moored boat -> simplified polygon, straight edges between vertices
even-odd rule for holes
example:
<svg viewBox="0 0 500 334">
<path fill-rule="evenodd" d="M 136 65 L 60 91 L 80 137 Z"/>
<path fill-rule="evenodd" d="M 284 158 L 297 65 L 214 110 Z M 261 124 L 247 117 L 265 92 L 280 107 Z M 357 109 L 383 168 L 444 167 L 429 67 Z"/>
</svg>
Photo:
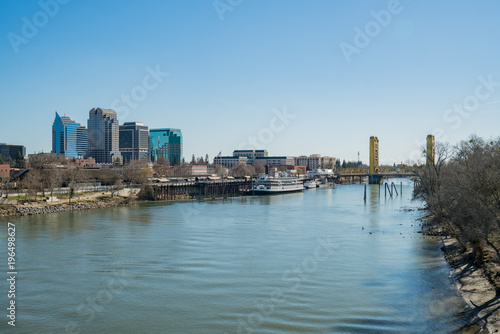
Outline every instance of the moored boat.
<svg viewBox="0 0 500 334">
<path fill-rule="evenodd" d="M 307 189 L 314 188 L 318 187 L 318 185 L 314 180 L 310 180 L 304 183 L 304 187 Z"/>
<path fill-rule="evenodd" d="M 283 173 L 278 176 L 272 176 L 263 174 L 255 181 L 252 188 L 252 192 L 256 195 L 265 194 L 272 194 L 293 192 L 305 190 L 304 185 L 301 180 L 295 177 L 289 177 L 287 173 Z"/>
</svg>

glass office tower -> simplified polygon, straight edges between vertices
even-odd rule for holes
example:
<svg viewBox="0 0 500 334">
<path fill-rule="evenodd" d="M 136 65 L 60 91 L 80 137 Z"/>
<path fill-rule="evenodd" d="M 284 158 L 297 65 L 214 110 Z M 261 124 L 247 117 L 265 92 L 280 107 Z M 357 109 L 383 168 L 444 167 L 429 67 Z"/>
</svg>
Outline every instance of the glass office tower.
<svg viewBox="0 0 500 334">
<path fill-rule="evenodd" d="M 124 164 L 129 162 L 132 160 L 148 159 L 148 136 L 149 132 L 148 127 L 142 123 L 138 122 L 127 122 L 119 126 L 119 143 L 120 151 L 122 155 Z"/>
<path fill-rule="evenodd" d="M 161 156 L 165 157 L 169 161 L 171 165 L 176 165 L 181 164 L 183 159 L 182 142 L 183 142 L 181 130 L 179 129 L 165 128 L 163 129 L 151 129 L 149 132 L 149 152 L 151 161 L 155 162 Z"/>
<path fill-rule="evenodd" d="M 84 157 L 88 154 L 86 154 L 88 142 L 88 133 L 87 129 L 83 126 L 80 126 L 77 130 L 77 152 L 78 156 L 83 157 Z"/>
<path fill-rule="evenodd" d="M 68 158 L 75 158 L 78 156 L 77 147 L 77 132 L 80 125 L 66 116 L 60 116 L 56 111 L 55 115 L 55 119 L 52 126 L 52 153 L 61 154 L 65 155 Z"/>
</svg>

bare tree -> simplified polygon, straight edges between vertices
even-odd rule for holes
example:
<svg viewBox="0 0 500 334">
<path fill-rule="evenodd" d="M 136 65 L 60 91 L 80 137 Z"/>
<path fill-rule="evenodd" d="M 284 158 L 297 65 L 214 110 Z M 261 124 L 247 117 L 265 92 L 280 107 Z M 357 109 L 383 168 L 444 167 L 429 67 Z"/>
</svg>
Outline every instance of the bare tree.
<svg viewBox="0 0 500 334">
<path fill-rule="evenodd" d="M 62 186 L 63 174 L 60 170 L 55 170 L 54 169 L 46 171 L 45 176 L 45 182 L 48 187 L 50 192 L 50 196 L 53 197 L 53 195 L 54 189 Z"/>
<path fill-rule="evenodd" d="M 487 142 L 473 135 L 469 140 L 461 142 L 455 147 L 450 157 L 449 150 L 439 146 L 437 148 L 438 158 L 436 163 L 425 166 L 419 174 L 419 185 L 416 189 L 415 195 L 425 200 L 430 212 L 437 221 L 442 223 L 449 231 L 456 235 L 464 248 L 471 245 L 478 260 L 482 261 L 484 245 L 489 245 L 499 254 L 498 248 L 492 240 L 492 233 L 497 236 L 500 229 L 500 169 L 500 140 Z"/>
<path fill-rule="evenodd" d="M 51 153 L 38 153 L 40 154 L 36 154 L 30 155 L 28 162 L 28 167 L 31 169 L 41 169 L 49 165 L 54 165 L 65 164 L 66 160 L 64 156 Z"/>
<path fill-rule="evenodd" d="M 169 160 L 162 156 L 161 155 L 155 163 L 153 169 L 157 176 L 162 177 L 167 177 L 172 175 L 173 173 L 173 169 L 170 165 Z"/>
<path fill-rule="evenodd" d="M 184 165 L 179 165 L 174 167 L 174 172 L 173 172 L 175 176 L 186 176 L 190 174 L 189 172 L 190 170 L 190 166 L 186 164 L 182 164 Z"/>
<path fill-rule="evenodd" d="M 43 189 L 41 180 L 41 176 L 40 171 L 35 169 L 30 169 L 27 173 L 23 180 L 23 184 L 24 184 L 26 190 L 26 194 L 29 194 L 34 196 L 35 202 L 37 199 L 37 195 L 39 190 Z M 27 195 L 25 198 L 27 199 Z"/>
<path fill-rule="evenodd" d="M 137 185 L 142 186 L 146 184 L 153 173 L 146 160 L 133 160 L 123 168 L 123 176 L 124 180 Z"/>
<path fill-rule="evenodd" d="M 252 166 L 250 166 L 242 164 L 237 164 L 239 165 L 235 165 L 230 171 L 230 175 L 237 177 L 250 176 L 255 175 L 255 168 Z"/>
<path fill-rule="evenodd" d="M 226 169 L 227 168 L 220 164 L 214 164 L 213 167 L 215 171 L 215 173 L 221 175 L 225 173 Z"/>
<path fill-rule="evenodd" d="M 255 172 L 258 176 L 258 174 L 262 174 L 265 173 L 265 166 L 262 164 L 258 164 L 253 168 L 255 168 Z"/>
</svg>

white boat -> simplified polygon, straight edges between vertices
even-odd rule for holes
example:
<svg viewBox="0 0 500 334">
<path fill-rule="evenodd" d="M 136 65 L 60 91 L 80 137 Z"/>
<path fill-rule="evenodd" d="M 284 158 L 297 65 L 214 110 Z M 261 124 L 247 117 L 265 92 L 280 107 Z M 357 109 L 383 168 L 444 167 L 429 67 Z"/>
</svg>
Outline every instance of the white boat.
<svg viewBox="0 0 500 334">
<path fill-rule="evenodd" d="M 304 187 L 307 189 L 314 188 L 318 187 L 317 183 L 313 180 L 309 180 L 311 181 L 308 181 L 304 183 Z"/>
<path fill-rule="evenodd" d="M 303 184 L 301 180 L 295 177 L 283 176 L 278 176 L 260 175 L 258 179 L 254 183 L 252 189 L 252 193 L 256 195 L 265 194 L 272 194 L 294 192 L 298 191 L 302 191 L 305 189 Z"/>
</svg>

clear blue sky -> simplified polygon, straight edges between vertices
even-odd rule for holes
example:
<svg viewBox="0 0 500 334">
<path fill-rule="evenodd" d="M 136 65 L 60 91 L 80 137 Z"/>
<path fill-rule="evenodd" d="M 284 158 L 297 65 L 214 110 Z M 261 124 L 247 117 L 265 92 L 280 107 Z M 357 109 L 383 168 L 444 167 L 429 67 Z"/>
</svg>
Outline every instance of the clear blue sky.
<svg viewBox="0 0 500 334">
<path fill-rule="evenodd" d="M 355 161 L 359 150 L 363 161 L 368 161 L 369 135 L 379 136 L 382 164 L 411 159 L 428 133 L 437 133 L 437 138 L 453 144 L 473 133 L 487 138 L 499 136 L 500 106 L 500 66 L 500 2 L 492 0 L 478 1 L 459 1 L 401 0 L 398 5 L 393 1 L 221 0 L 217 11 L 212 0 L 128 1 L 65 1 L 56 8 L 50 0 L 47 15 L 37 1 L 4 0 L 0 16 L 0 89 L 0 141 L 26 145 L 28 153 L 51 150 L 51 127 L 56 111 L 86 125 L 89 110 L 94 107 L 121 109 L 119 121 L 142 121 L 151 128 L 181 128 L 184 136 L 184 154 L 189 161 L 191 154 L 215 156 L 221 149 L 223 155 L 230 155 L 235 148 L 252 148 L 251 136 L 272 155 L 297 155 L 317 153 Z M 275 119 L 276 110 L 294 115 L 294 119 Z M 124 97 L 133 93 L 135 98 L 126 112 Z M 156 81 L 147 74 L 158 69 L 163 73 Z M 357 26 L 367 36 L 357 36 Z M 372 11 L 380 13 L 378 24 Z M 464 110 L 452 109 L 465 103 Z"/>
</svg>

